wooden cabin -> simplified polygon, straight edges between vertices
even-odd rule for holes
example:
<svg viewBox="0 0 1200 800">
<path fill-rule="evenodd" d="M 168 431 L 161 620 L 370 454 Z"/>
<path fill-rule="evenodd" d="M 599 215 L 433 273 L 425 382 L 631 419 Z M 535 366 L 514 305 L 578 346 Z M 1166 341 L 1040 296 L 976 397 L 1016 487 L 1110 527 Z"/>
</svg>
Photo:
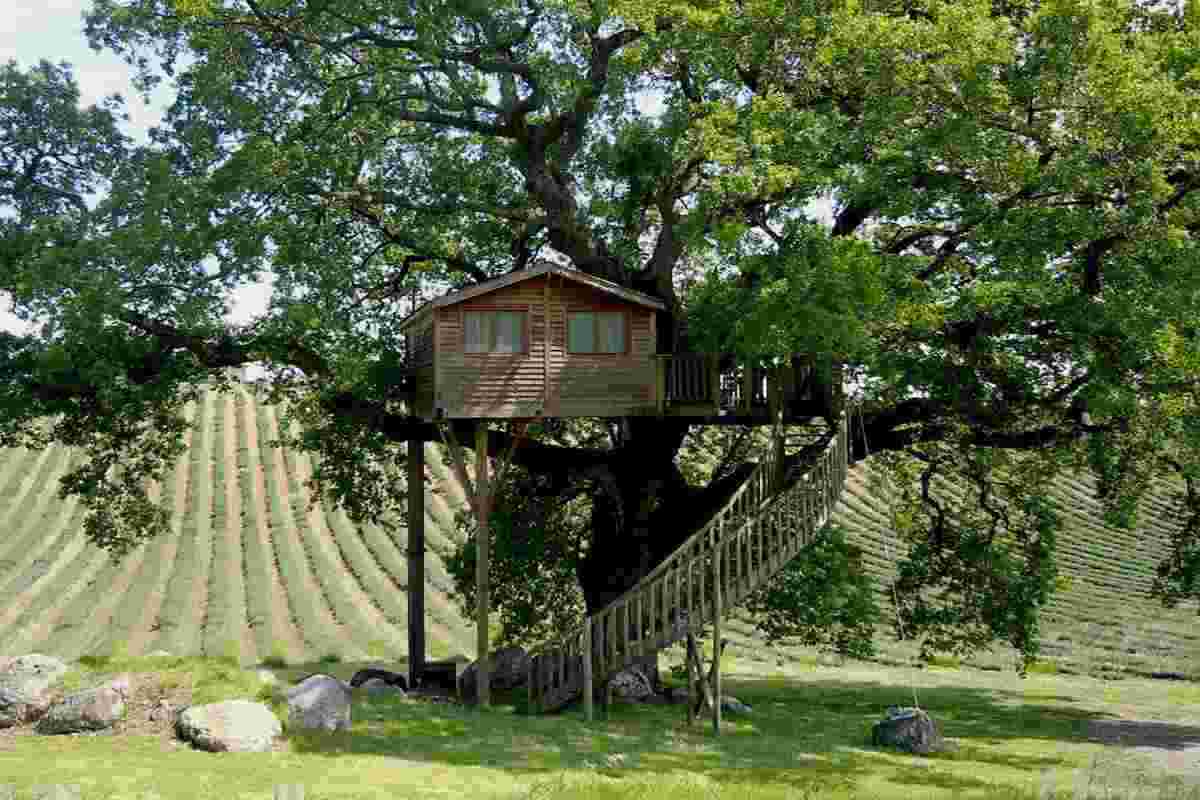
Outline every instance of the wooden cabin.
<svg viewBox="0 0 1200 800">
<path fill-rule="evenodd" d="M 796 360 L 786 368 L 740 367 L 714 354 L 656 354 L 656 313 L 666 309 L 662 300 L 572 268 L 545 262 L 430 300 L 401 322 L 398 330 L 405 338 L 405 373 L 408 377 L 409 414 L 424 419 L 476 418 L 607 417 L 642 415 L 766 417 L 778 402 L 799 410 L 794 401 L 808 395 L 810 369 Z"/>
</svg>

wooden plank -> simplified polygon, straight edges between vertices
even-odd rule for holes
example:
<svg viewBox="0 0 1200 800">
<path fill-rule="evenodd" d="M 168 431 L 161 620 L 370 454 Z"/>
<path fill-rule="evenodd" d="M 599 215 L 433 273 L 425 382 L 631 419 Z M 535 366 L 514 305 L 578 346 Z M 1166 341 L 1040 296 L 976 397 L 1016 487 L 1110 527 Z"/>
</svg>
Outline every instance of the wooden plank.
<svg viewBox="0 0 1200 800">
<path fill-rule="evenodd" d="M 714 611 L 713 622 L 713 726 L 714 734 L 719 736 L 721 719 L 721 689 L 720 668 L 722 619 L 721 564 L 722 557 L 721 548 L 717 546 L 714 559 L 713 600 Z"/>
<path fill-rule="evenodd" d="M 489 635 L 488 625 L 490 613 L 489 542 L 489 517 L 491 501 L 491 490 L 488 477 L 488 433 L 486 424 L 478 424 L 476 428 L 476 488 L 479 500 L 479 512 L 477 536 L 477 585 L 476 594 L 477 616 L 477 692 L 479 707 L 486 710 L 490 703 Z"/>
<path fill-rule="evenodd" d="M 583 697 L 586 721 L 592 722 L 594 716 L 593 701 L 592 647 L 591 624 L 591 616 L 585 617 L 583 632 L 583 648 L 582 661 L 583 683 Z"/>
<path fill-rule="evenodd" d="M 425 585 L 424 566 L 425 540 L 424 519 L 425 515 L 424 490 L 424 444 L 422 439 L 409 439 L 408 444 L 408 507 L 407 552 L 408 574 L 408 633 L 409 685 L 415 687 L 419 685 L 425 661 L 425 622 L 424 589 Z"/>
</svg>

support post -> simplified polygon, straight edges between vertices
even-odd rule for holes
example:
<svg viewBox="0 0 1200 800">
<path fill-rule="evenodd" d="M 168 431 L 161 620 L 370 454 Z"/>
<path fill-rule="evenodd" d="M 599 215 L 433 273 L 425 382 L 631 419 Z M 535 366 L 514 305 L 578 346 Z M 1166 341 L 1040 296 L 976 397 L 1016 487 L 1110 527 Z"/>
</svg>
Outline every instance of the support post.
<svg viewBox="0 0 1200 800">
<path fill-rule="evenodd" d="M 527 703 L 528 713 L 533 714 L 537 713 L 541 710 L 535 704 L 535 697 L 541 697 L 535 694 L 535 674 L 534 661 L 536 657 L 531 657 L 527 666 Z"/>
<path fill-rule="evenodd" d="M 720 377 L 719 354 L 713 353 L 708 355 L 708 362 L 710 382 L 710 388 L 712 396 L 712 412 L 713 416 L 719 416 L 720 412 L 720 402 L 721 398 L 720 389 Z"/>
<path fill-rule="evenodd" d="M 489 525 L 491 497 L 488 475 L 488 431 L 486 421 L 480 419 L 476 429 L 476 491 L 479 501 L 477 541 L 477 588 L 476 592 L 477 618 L 477 692 L 479 707 L 484 710 L 490 703 L 489 633 L 488 626 L 490 613 L 489 578 Z"/>
<path fill-rule="evenodd" d="M 748 361 L 743 366 L 742 389 L 740 401 L 741 409 L 743 413 L 749 414 L 752 408 L 754 388 L 753 375 L 754 371 L 752 363 Z"/>
<path fill-rule="evenodd" d="M 425 544 L 424 527 L 424 458 L 423 441 L 411 438 L 408 443 L 408 518 L 407 548 L 408 568 L 408 635 L 409 687 L 418 687 L 425 666 L 424 561 Z"/>
<path fill-rule="evenodd" d="M 591 722 L 594 716 L 593 695 L 591 616 L 587 616 L 584 621 L 583 638 L 582 668 L 583 672 L 583 699 L 586 721 Z"/>
<path fill-rule="evenodd" d="M 688 692 L 687 703 L 687 722 L 690 727 L 695 721 L 698 696 L 702 693 L 699 680 L 695 673 L 693 662 L 695 658 L 695 643 L 693 635 L 689 632 L 686 637 L 685 661 L 687 674 L 687 686 Z"/>
<path fill-rule="evenodd" d="M 721 557 L 719 540 L 714 535 L 714 552 L 713 565 L 714 587 L 713 648 L 712 682 L 713 692 L 712 714 L 714 735 L 719 736 L 721 719 L 721 682 L 720 678 L 721 638 L 722 595 L 721 590 Z"/>
<path fill-rule="evenodd" d="M 667 374 L 670 364 L 670 360 L 669 356 L 660 356 L 655 359 L 656 371 L 655 382 L 656 404 L 656 411 L 658 416 L 662 416 L 665 412 L 667 391 Z"/>
</svg>

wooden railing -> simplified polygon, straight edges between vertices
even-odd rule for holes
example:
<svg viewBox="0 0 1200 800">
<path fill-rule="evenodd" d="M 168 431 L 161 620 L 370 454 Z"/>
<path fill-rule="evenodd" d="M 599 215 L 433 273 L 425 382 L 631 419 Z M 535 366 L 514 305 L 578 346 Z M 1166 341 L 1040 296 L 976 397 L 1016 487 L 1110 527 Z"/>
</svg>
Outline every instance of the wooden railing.
<svg viewBox="0 0 1200 800">
<path fill-rule="evenodd" d="M 675 403 L 699 403 L 712 402 L 713 396 L 714 380 L 718 374 L 716 368 L 716 357 L 711 354 L 671 354 L 667 361 L 666 390 L 669 401 Z"/>
<path fill-rule="evenodd" d="M 775 370 L 749 364 L 732 363 L 726 358 L 724 367 L 721 366 L 722 357 L 718 354 L 704 353 L 657 354 L 657 390 L 659 411 L 672 406 L 708 406 L 714 415 L 724 411 L 747 412 L 754 408 L 761 408 L 770 406 L 772 392 L 777 381 L 786 381 L 785 374 L 791 375 L 792 365 L 784 365 Z M 796 375 L 794 379 L 801 386 L 808 375 Z"/>
<path fill-rule="evenodd" d="M 770 579 L 807 544 L 827 521 L 840 496 L 847 472 L 848 437 L 844 414 L 833 437 L 808 471 L 791 480 L 782 479 L 774 447 L 706 525 L 687 540 L 637 584 L 562 639 L 534 651 L 528 678 L 529 707 L 533 713 L 557 710 L 580 694 L 604 683 L 640 656 L 651 654 L 699 630 L 725 608 L 731 608 Z"/>
</svg>

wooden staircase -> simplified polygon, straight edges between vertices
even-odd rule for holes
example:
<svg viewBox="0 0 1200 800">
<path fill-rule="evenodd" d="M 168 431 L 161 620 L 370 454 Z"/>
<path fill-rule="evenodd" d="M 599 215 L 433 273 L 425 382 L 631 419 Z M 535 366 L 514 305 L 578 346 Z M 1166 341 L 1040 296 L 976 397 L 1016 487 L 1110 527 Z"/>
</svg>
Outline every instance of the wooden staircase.
<svg viewBox="0 0 1200 800">
<path fill-rule="evenodd" d="M 712 519 L 626 593 L 586 620 L 582 626 L 559 640 L 533 651 L 528 684 L 530 713 L 557 711 L 582 694 L 585 683 L 600 687 L 640 656 L 649 655 L 699 631 L 724 609 L 735 606 L 771 578 L 801 550 L 827 522 L 841 494 L 846 477 L 848 445 L 847 417 L 843 414 L 831 439 L 807 469 L 784 472 L 778 463 L 779 453 L 774 447 Z"/>
</svg>

